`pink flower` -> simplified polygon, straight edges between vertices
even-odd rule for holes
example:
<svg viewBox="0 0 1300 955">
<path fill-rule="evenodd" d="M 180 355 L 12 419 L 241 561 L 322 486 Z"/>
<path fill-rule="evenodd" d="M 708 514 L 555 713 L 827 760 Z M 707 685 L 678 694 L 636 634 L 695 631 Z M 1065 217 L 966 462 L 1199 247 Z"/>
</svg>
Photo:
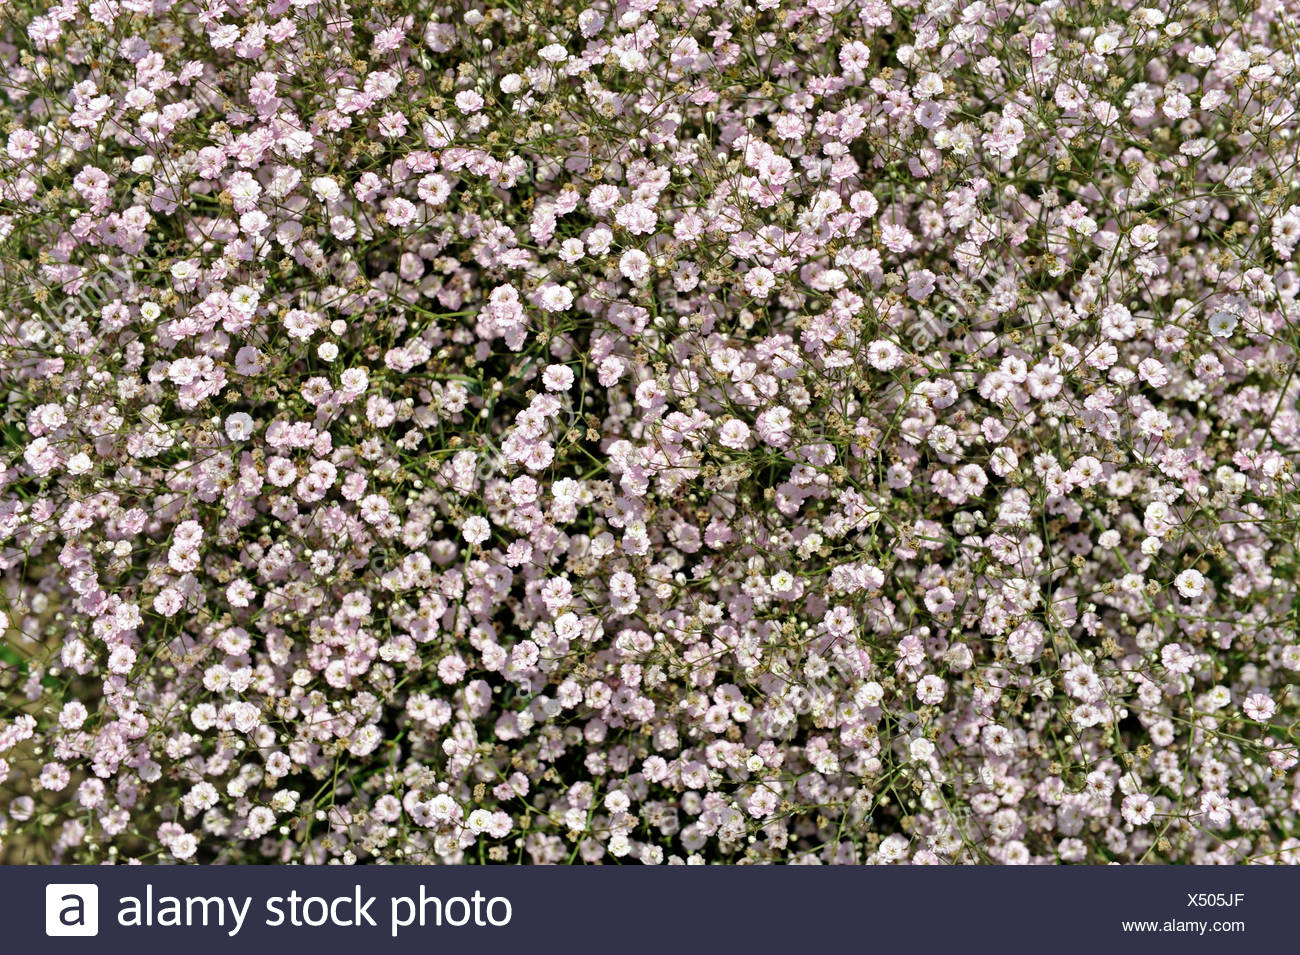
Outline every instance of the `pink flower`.
<svg viewBox="0 0 1300 955">
<path fill-rule="evenodd" d="M 491 526 L 485 518 L 476 515 L 467 518 L 461 528 L 463 536 L 468 543 L 476 545 L 481 544 L 488 540 L 491 534 Z"/>
</svg>

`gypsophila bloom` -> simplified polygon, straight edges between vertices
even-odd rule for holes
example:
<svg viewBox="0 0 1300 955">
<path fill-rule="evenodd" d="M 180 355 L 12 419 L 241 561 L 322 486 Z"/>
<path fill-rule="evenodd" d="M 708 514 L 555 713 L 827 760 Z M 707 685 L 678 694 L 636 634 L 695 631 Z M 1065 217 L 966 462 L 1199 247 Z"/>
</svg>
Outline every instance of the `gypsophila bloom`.
<svg viewBox="0 0 1300 955">
<path fill-rule="evenodd" d="M 1300 421 L 1296 30 L 1285 4 L 1250 0 L 1227 15 L 1213 5 L 762 0 L 758 3 L 422 4 L 46 4 L 7 6 L 0 45 L 6 126 L 0 133 L 0 367 L 5 385 L 0 487 L 0 860 L 84 863 L 1219 863 L 1300 861 L 1296 673 Z"/>
</svg>

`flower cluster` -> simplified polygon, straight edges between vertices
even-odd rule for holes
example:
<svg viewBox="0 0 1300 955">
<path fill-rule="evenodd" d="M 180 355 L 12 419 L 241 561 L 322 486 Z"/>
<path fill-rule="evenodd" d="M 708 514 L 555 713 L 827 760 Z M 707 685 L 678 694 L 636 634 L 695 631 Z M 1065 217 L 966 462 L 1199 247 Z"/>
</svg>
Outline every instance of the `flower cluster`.
<svg viewBox="0 0 1300 955">
<path fill-rule="evenodd" d="M 0 849 L 9 861 L 849 863 L 1300 862 L 1298 522 L 1300 217 L 1297 19 L 1281 0 L 535 0 L 9 0 L 0 32 Z"/>
</svg>

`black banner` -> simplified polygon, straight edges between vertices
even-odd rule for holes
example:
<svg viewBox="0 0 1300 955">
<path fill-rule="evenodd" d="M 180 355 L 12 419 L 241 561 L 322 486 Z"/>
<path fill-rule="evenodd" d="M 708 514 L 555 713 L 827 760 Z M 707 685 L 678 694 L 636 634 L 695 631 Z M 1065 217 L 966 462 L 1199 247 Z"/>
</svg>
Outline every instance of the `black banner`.
<svg viewBox="0 0 1300 955">
<path fill-rule="evenodd" d="M 310 945 L 314 955 L 365 951 L 424 952 L 470 945 L 475 953 L 613 950 L 621 953 L 795 951 L 821 944 L 852 952 L 877 950 L 935 952 L 951 945 L 974 946 L 975 951 L 1179 952 L 1290 944 L 1295 931 L 1290 909 L 1300 880 L 1290 867 L 1189 868 L 1137 867 L 979 868 L 751 867 L 253 867 L 0 867 L 4 951 L 88 952 L 107 944 L 114 952 L 182 946 L 187 955 L 241 950 L 270 951 L 277 945 Z"/>
</svg>

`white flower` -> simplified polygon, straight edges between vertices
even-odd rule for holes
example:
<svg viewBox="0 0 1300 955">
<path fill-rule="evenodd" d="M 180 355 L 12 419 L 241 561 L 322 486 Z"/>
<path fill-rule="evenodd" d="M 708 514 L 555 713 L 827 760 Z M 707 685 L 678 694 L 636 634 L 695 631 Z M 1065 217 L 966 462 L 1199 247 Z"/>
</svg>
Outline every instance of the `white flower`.
<svg viewBox="0 0 1300 955">
<path fill-rule="evenodd" d="M 548 391 L 557 392 L 567 391 L 575 381 L 575 374 L 572 369 L 564 365 L 555 364 L 547 366 L 542 376 L 543 383 Z"/>
<path fill-rule="evenodd" d="M 260 297 L 257 290 L 247 285 L 239 285 L 230 293 L 229 300 L 231 308 L 244 314 L 251 314 L 256 310 Z"/>
<path fill-rule="evenodd" d="M 73 475 L 79 475 L 88 472 L 92 466 L 92 462 L 89 456 L 84 452 L 78 452 L 69 458 L 66 466 L 69 473 Z"/>
<path fill-rule="evenodd" d="M 181 260 L 171 266 L 170 273 L 175 279 L 183 281 L 192 277 L 198 272 L 198 265 L 191 260 Z"/>
<path fill-rule="evenodd" d="M 923 737 L 911 741 L 909 745 L 909 753 L 912 759 L 917 762 L 924 762 L 932 757 L 936 749 L 935 744 Z"/>
<path fill-rule="evenodd" d="M 337 181 L 330 177 L 323 176 L 314 178 L 311 183 L 311 188 L 317 197 L 326 202 L 334 201 L 341 194 L 341 189 Z"/>
<path fill-rule="evenodd" d="M 631 281 L 638 283 L 646 278 L 649 274 L 651 264 L 648 255 L 639 249 L 631 249 L 626 251 L 621 255 L 619 263 L 620 272 Z"/>
<path fill-rule="evenodd" d="M 1118 38 L 1114 35 L 1110 33 L 1102 33 L 1094 39 L 1093 48 L 1094 52 L 1102 56 L 1110 55 L 1118 46 Z"/>
<path fill-rule="evenodd" d="M 719 443 L 732 450 L 742 450 L 746 448 L 750 437 L 750 428 L 741 420 L 732 418 L 725 421 L 719 431 Z"/>
<path fill-rule="evenodd" d="M 1125 797 L 1122 804 L 1121 813 L 1125 821 L 1135 826 L 1145 825 L 1153 816 L 1156 808 L 1153 800 L 1145 794 L 1137 793 Z"/>
<path fill-rule="evenodd" d="M 451 819 L 458 809 L 454 800 L 448 795 L 444 793 L 437 795 L 430 800 L 427 807 L 430 815 L 436 820 L 443 821 Z"/>
<path fill-rule="evenodd" d="M 628 854 L 630 850 L 630 843 L 628 837 L 623 833 L 614 833 L 609 840 L 608 847 L 610 853 L 616 857 L 622 857 Z"/>
<path fill-rule="evenodd" d="M 253 435 L 254 427 L 254 422 L 250 415 L 244 412 L 236 412 L 227 417 L 225 421 L 225 432 L 232 441 L 244 441 Z"/>
<path fill-rule="evenodd" d="M 1200 596 L 1205 592 L 1206 582 L 1202 574 L 1196 570 L 1190 568 L 1180 573 L 1175 579 L 1175 585 L 1179 593 L 1185 598 L 1195 598 Z"/>
<path fill-rule="evenodd" d="M 1221 685 L 1215 685 L 1204 697 L 1202 701 L 1206 709 L 1212 712 L 1217 711 L 1224 708 L 1230 704 L 1232 699 L 1231 691 L 1225 686 Z"/>
<path fill-rule="evenodd" d="M 896 345 L 886 340 L 877 340 L 868 345 L 867 356 L 868 361 L 876 370 L 886 371 L 891 370 L 901 363 L 903 356 L 901 349 Z"/>
<path fill-rule="evenodd" d="M 1209 322 L 1209 330 L 1214 337 L 1223 338 L 1231 336 L 1238 324 L 1238 318 L 1231 312 L 1220 310 L 1211 315 Z"/>
<path fill-rule="evenodd" d="M 1155 226 L 1143 223 L 1135 227 L 1130 234 L 1130 240 L 1135 247 L 1144 250 L 1149 250 L 1156 245 L 1159 230 Z"/>
<path fill-rule="evenodd" d="M 489 539 L 491 532 L 491 526 L 485 518 L 476 515 L 467 518 L 462 526 L 462 534 L 469 543 L 476 545 L 480 544 Z"/>
<path fill-rule="evenodd" d="M 760 265 L 751 269 L 747 274 L 744 281 L 745 288 L 748 293 L 756 298 L 765 298 L 775 285 L 775 275 L 768 269 Z"/>
<path fill-rule="evenodd" d="M 197 850 L 198 844 L 196 837 L 192 834 L 186 833 L 174 838 L 169 847 L 171 854 L 178 859 L 187 859 L 193 856 Z"/>
<path fill-rule="evenodd" d="M 540 305 L 547 312 L 559 312 L 567 310 L 572 304 L 574 298 L 572 292 L 563 286 L 553 284 L 549 284 L 540 289 Z"/>
</svg>

